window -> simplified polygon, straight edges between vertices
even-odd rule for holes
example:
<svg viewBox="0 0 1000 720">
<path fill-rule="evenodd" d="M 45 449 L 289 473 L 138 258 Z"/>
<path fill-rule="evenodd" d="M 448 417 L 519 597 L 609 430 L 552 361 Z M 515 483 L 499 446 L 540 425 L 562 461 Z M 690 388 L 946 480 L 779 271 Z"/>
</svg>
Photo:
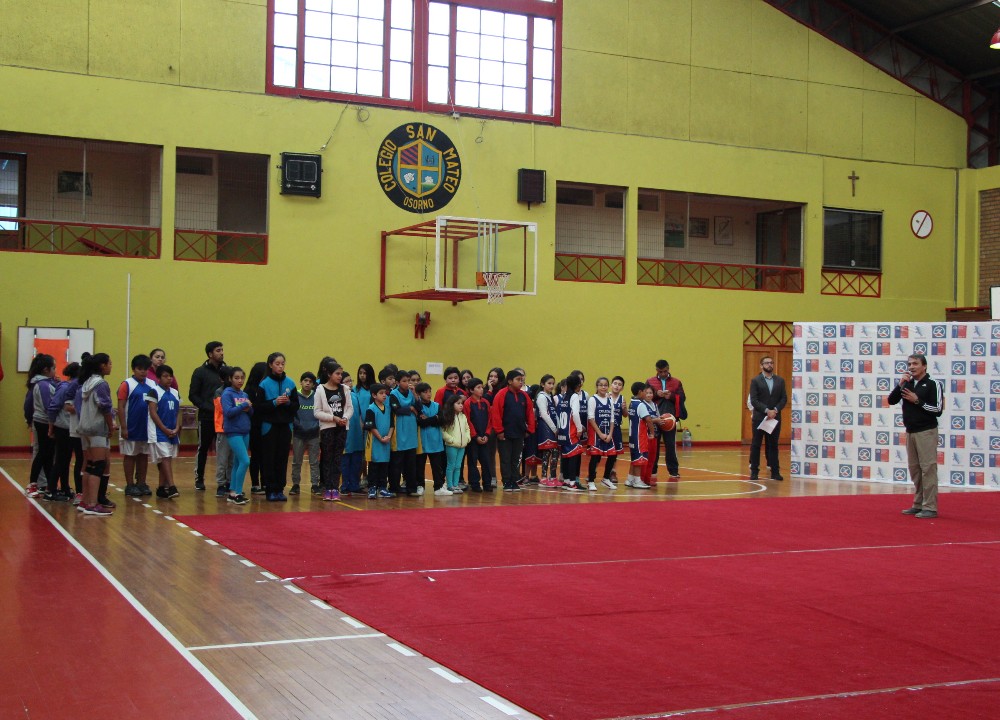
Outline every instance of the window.
<svg viewBox="0 0 1000 720">
<path fill-rule="evenodd" d="M 434 112 L 470 111 L 474 114 L 558 123 L 561 0 L 269 0 L 268 92 L 280 94 L 367 102 Z"/>
<path fill-rule="evenodd" d="M 625 227 L 625 188 L 557 182 L 555 261 L 555 280 L 585 282 L 624 283 Z"/>
<path fill-rule="evenodd" d="M 174 257 L 179 260 L 267 264 L 267 185 L 269 156 L 248 154 L 179 149 L 176 162 L 175 227 Z"/>
<path fill-rule="evenodd" d="M 826 208 L 824 214 L 824 267 L 848 269 L 858 271 L 881 271 L 881 241 L 882 213 L 866 212 Z"/>
</svg>

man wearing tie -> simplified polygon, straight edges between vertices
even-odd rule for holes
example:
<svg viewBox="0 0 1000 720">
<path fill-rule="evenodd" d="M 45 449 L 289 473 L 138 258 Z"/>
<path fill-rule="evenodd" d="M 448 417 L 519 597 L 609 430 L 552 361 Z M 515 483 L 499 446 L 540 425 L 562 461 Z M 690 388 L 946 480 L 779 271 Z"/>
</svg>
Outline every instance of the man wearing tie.
<svg viewBox="0 0 1000 720">
<path fill-rule="evenodd" d="M 778 440 L 781 427 L 780 422 L 780 413 L 787 403 L 787 398 L 784 379 L 774 374 L 774 361 L 769 355 L 760 360 L 761 372 L 751 380 L 749 391 L 749 403 L 752 409 L 752 418 L 753 436 L 750 449 L 750 480 L 758 480 L 761 443 L 765 442 L 765 458 L 771 472 L 771 480 L 783 481 L 780 471 L 778 451 Z M 764 419 L 772 419 L 778 422 L 770 434 L 758 427 Z"/>
</svg>

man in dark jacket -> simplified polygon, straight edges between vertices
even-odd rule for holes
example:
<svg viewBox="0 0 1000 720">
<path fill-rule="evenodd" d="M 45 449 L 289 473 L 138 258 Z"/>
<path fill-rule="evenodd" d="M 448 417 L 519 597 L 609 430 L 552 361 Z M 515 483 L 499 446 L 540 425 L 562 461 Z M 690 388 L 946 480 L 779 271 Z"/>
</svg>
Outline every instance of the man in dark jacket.
<svg viewBox="0 0 1000 720">
<path fill-rule="evenodd" d="M 214 419 L 214 398 L 216 390 L 223 385 L 219 372 L 224 365 L 224 350 L 222 341 L 211 341 L 205 347 L 207 358 L 204 364 L 195 369 L 190 382 L 188 398 L 198 410 L 199 430 L 199 444 L 197 456 L 195 489 L 205 491 L 204 472 L 209 448 L 214 446 L 216 438 Z"/>
<path fill-rule="evenodd" d="M 682 420 L 682 408 L 687 398 L 681 381 L 671 375 L 669 363 L 662 359 L 655 362 L 656 374 L 646 381 L 654 389 L 654 399 L 658 414 L 670 413 L 678 421 Z M 671 481 L 679 480 L 679 462 L 676 451 L 676 426 L 669 430 L 657 430 L 658 439 L 654 443 L 649 455 L 652 463 L 651 478 L 651 485 L 656 483 L 660 447 L 664 449 L 664 456 Z"/>
<path fill-rule="evenodd" d="M 781 411 L 787 403 L 786 385 L 783 379 L 774 374 L 774 359 L 766 355 L 760 362 L 761 372 L 751 380 L 749 391 L 749 402 L 752 408 L 752 421 L 753 435 L 750 451 L 750 479 L 754 480 L 758 479 L 761 442 L 764 441 L 766 462 L 770 468 L 772 480 L 781 481 L 778 450 L 778 440 L 781 428 Z M 776 420 L 777 424 L 770 433 L 758 427 L 765 419 Z"/>
<path fill-rule="evenodd" d="M 907 452 L 910 475 L 915 487 L 915 494 L 912 506 L 901 512 L 923 519 L 937 517 L 937 502 L 938 486 L 937 469 L 938 419 L 943 412 L 944 392 L 942 381 L 933 381 L 926 372 L 927 366 L 926 358 L 922 353 L 908 356 L 907 369 L 894 389 L 889 393 L 888 404 L 895 405 L 902 401 L 902 416 L 907 435 Z"/>
</svg>

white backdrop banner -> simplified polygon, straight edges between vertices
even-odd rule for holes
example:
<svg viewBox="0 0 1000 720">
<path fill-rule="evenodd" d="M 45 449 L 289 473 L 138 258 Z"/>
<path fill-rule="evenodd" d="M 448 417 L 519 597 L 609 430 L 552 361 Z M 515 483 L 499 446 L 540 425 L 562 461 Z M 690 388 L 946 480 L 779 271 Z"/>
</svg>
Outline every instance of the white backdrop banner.
<svg viewBox="0 0 1000 720">
<path fill-rule="evenodd" d="M 939 421 L 939 484 L 1000 489 L 1000 322 L 964 323 L 856 323 L 850 324 L 798 323 L 794 325 L 792 395 L 791 474 L 799 476 L 860 481 L 909 483 L 906 443 L 900 408 L 887 404 L 888 395 L 906 369 L 907 356 L 914 353 L 926 354 L 930 378 L 943 381 L 946 401 L 944 414 Z"/>
</svg>

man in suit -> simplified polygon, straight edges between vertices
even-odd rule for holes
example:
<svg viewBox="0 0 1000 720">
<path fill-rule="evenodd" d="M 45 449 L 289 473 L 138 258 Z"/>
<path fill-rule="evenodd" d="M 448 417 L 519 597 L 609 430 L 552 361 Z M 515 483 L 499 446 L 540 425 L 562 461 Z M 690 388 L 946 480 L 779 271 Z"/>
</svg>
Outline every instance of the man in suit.
<svg viewBox="0 0 1000 720">
<path fill-rule="evenodd" d="M 769 355 L 760 360 L 761 373 L 751 380 L 749 391 L 749 402 L 752 407 L 752 419 L 753 435 L 750 451 L 750 479 L 754 480 L 758 479 L 761 442 L 765 442 L 765 457 L 771 472 L 771 479 L 778 481 L 784 480 L 780 473 L 778 449 L 778 440 L 781 428 L 780 413 L 787 403 L 787 398 L 784 379 L 774 374 L 774 360 Z M 758 428 L 765 418 L 778 420 L 778 424 L 770 434 Z"/>
</svg>

